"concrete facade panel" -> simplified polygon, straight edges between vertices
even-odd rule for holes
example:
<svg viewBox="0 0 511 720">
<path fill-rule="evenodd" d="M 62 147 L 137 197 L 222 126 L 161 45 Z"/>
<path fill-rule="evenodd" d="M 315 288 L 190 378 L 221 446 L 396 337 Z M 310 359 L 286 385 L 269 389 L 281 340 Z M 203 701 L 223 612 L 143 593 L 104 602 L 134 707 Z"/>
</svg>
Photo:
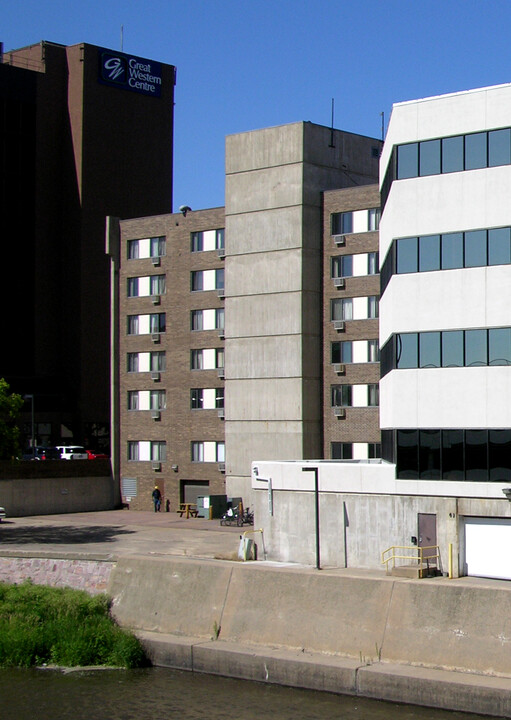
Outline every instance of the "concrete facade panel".
<svg viewBox="0 0 511 720">
<path fill-rule="evenodd" d="M 225 302 L 227 319 L 226 328 L 226 334 L 229 339 L 236 338 L 278 335 L 286 335 L 299 334 L 302 330 L 302 295 L 298 292 L 275 295 L 249 296 L 233 298 L 227 297 Z"/>
<path fill-rule="evenodd" d="M 256 253 L 226 258 L 226 267 L 229 277 L 228 293 L 230 297 L 262 294 L 300 291 L 302 283 L 302 252 L 299 248 L 291 250 L 284 250 L 262 253 Z"/>
<path fill-rule="evenodd" d="M 229 380 L 229 387 L 230 392 L 227 417 L 229 421 L 295 421 L 300 421 L 304 413 L 302 378 L 274 378 Z"/>
<path fill-rule="evenodd" d="M 302 247 L 301 229 L 302 219 L 302 212 L 299 206 L 268 209 L 263 212 L 256 212 L 238 215 L 231 215 L 226 217 L 226 249 L 228 253 L 227 261 L 231 262 L 236 256 L 248 253 L 263 253 Z"/>
<path fill-rule="evenodd" d="M 303 144 L 304 122 L 299 122 L 226 136 L 226 174 L 239 173 L 294 163 L 302 161 L 303 153 Z"/>
<path fill-rule="evenodd" d="M 238 338 L 235 352 L 229 354 L 226 358 L 226 374 L 230 380 L 245 378 L 300 377 L 302 372 L 301 339 L 299 335 L 283 335 L 279 336 Z M 316 354 L 315 360 L 309 370 L 316 369 L 318 359 Z M 308 363 L 308 355 L 303 362 Z"/>
<path fill-rule="evenodd" d="M 300 163 L 264 169 L 233 175 L 226 175 L 226 211 L 227 215 L 252 212 L 275 208 L 300 205 L 302 201 L 302 167 Z"/>
</svg>

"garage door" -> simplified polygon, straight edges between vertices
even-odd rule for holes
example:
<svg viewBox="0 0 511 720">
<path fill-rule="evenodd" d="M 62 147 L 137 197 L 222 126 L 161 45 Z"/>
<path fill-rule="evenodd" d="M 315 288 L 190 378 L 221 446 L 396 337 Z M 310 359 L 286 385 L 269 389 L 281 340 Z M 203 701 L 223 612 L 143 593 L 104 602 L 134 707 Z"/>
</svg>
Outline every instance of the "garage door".
<svg viewBox="0 0 511 720">
<path fill-rule="evenodd" d="M 465 528 L 465 571 L 467 575 L 473 576 L 504 579 L 511 579 L 511 554 L 509 550 L 511 546 L 511 519 L 503 518 L 465 518 L 464 524 Z"/>
</svg>

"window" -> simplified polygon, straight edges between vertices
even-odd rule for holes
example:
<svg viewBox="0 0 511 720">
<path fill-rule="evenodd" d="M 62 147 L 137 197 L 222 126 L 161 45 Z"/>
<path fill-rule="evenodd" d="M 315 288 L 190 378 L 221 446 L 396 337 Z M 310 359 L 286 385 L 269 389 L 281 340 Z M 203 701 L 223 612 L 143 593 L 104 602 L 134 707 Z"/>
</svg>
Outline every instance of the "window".
<svg viewBox="0 0 511 720">
<path fill-rule="evenodd" d="M 368 458 L 370 459 L 377 458 L 381 458 L 382 454 L 381 448 L 381 444 L 379 443 L 368 443 Z"/>
<path fill-rule="evenodd" d="M 340 342 L 335 342 L 331 343 L 331 362 L 336 364 L 339 363 L 352 363 L 352 341 L 342 341 Z"/>
<path fill-rule="evenodd" d="M 150 393 L 150 410 L 162 410 L 166 409 L 166 390 L 151 390 Z"/>
<path fill-rule="evenodd" d="M 399 145 L 397 148 L 397 179 L 404 179 L 417 177 L 419 173 L 418 162 L 418 143 Z"/>
<path fill-rule="evenodd" d="M 225 462 L 225 442 L 205 441 L 193 441 L 191 444 L 191 458 L 192 462 Z"/>
<path fill-rule="evenodd" d="M 353 443 L 335 442 L 331 442 L 331 458 L 337 460 L 342 460 L 353 459 Z"/>
<path fill-rule="evenodd" d="M 223 368 L 224 366 L 224 352 L 222 348 L 208 348 L 204 349 L 197 349 L 191 350 L 191 370 L 199 370 L 206 369 L 204 370 Z"/>
<path fill-rule="evenodd" d="M 191 442 L 191 458 L 192 462 L 204 462 L 204 443 L 195 441 Z"/>
<path fill-rule="evenodd" d="M 353 274 L 353 256 L 349 255 L 345 255 L 343 256 L 337 256 L 331 258 L 331 277 L 334 278 L 351 277 Z"/>
<path fill-rule="evenodd" d="M 150 257 L 160 257 L 165 256 L 166 252 L 166 240 L 164 236 L 154 237 L 150 238 Z"/>
<path fill-rule="evenodd" d="M 463 331 L 447 331 L 442 333 L 442 367 L 463 367 L 464 363 L 464 335 Z"/>
<path fill-rule="evenodd" d="M 379 274 L 379 252 L 372 252 L 368 254 L 368 274 L 370 275 Z"/>
<path fill-rule="evenodd" d="M 166 277 L 163 273 L 162 275 L 158 275 L 150 276 L 150 295 L 161 295 L 165 294 L 166 290 Z"/>
<path fill-rule="evenodd" d="M 224 268 L 215 270 L 215 288 L 218 289 L 223 289 L 224 287 Z"/>
<path fill-rule="evenodd" d="M 457 136 L 442 139 L 442 172 L 446 173 L 462 171 L 464 166 L 464 149 L 463 136 Z"/>
<path fill-rule="evenodd" d="M 378 339 L 368 340 L 368 362 L 379 362 L 380 357 L 379 348 L 379 343 Z"/>
<path fill-rule="evenodd" d="M 128 391 L 127 404 L 127 410 L 139 410 L 139 396 L 138 391 Z"/>
<path fill-rule="evenodd" d="M 191 252 L 202 252 L 203 248 L 203 232 L 191 232 Z"/>
<path fill-rule="evenodd" d="M 422 368 L 439 368 L 441 365 L 441 332 L 425 332 L 419 334 L 419 366 Z"/>
<path fill-rule="evenodd" d="M 419 272 L 439 270 L 441 265 L 440 260 L 440 235 L 423 236 L 419 238 Z"/>
<path fill-rule="evenodd" d="M 465 135 L 465 170 L 477 169 L 487 167 L 487 133 L 484 132 Z"/>
<path fill-rule="evenodd" d="M 338 213 L 332 214 L 331 219 L 331 234 L 334 235 L 344 234 L 348 234 L 353 232 L 353 212 L 342 212 Z"/>
<path fill-rule="evenodd" d="M 139 443 L 136 441 L 128 441 L 128 460 L 133 461 L 138 461 L 139 459 Z"/>
<path fill-rule="evenodd" d="M 128 259 L 138 259 L 140 250 L 139 241 L 137 240 L 130 240 L 127 245 L 128 251 Z"/>
<path fill-rule="evenodd" d="M 489 167 L 511 164 L 511 130 L 508 128 L 505 129 L 492 131 L 488 132 L 489 154 L 488 163 Z"/>
<path fill-rule="evenodd" d="M 127 353 L 127 372 L 139 372 L 139 353 Z"/>
<path fill-rule="evenodd" d="M 191 409 L 203 409 L 203 389 L 191 389 Z"/>
<path fill-rule="evenodd" d="M 368 210 L 368 231 L 376 231 L 379 229 L 379 225 L 381 213 L 380 208 L 373 208 Z"/>
<path fill-rule="evenodd" d="M 351 407 L 352 403 L 352 385 L 336 385 L 331 387 L 331 403 L 332 407 Z"/>
<path fill-rule="evenodd" d="M 166 313 L 154 313 L 149 315 L 150 323 L 150 333 L 164 333 L 166 330 Z"/>
<path fill-rule="evenodd" d="M 401 238 L 396 241 L 396 271 L 398 274 L 407 273 L 415 273 L 418 269 L 418 238 L 414 237 L 409 238 Z"/>
<path fill-rule="evenodd" d="M 479 267 L 487 265 L 487 234 L 485 230 L 479 230 L 475 231 L 465 232 L 464 237 L 465 256 L 464 261 L 464 267 Z"/>
<path fill-rule="evenodd" d="M 203 329 L 203 310 L 192 310 L 191 315 L 191 329 L 195 331 Z"/>
<path fill-rule="evenodd" d="M 224 329 L 225 321 L 225 313 L 224 308 L 219 308 L 215 310 L 215 329 Z"/>
<path fill-rule="evenodd" d="M 219 228 L 221 229 L 192 232 L 190 238 L 191 252 L 199 252 L 216 250 L 224 248 L 225 234 L 225 228 Z"/>
<path fill-rule="evenodd" d="M 129 315 L 127 318 L 127 335 L 135 335 L 139 334 L 139 315 Z"/>
<path fill-rule="evenodd" d="M 488 264 L 491 265 L 507 264 L 511 263 L 511 228 L 506 228 L 490 229 L 488 232 Z"/>
<path fill-rule="evenodd" d="M 331 301 L 331 318 L 333 321 L 340 320 L 349 320 L 353 319 L 353 298 L 336 298 Z"/>
<path fill-rule="evenodd" d="M 203 271 L 191 271 L 191 291 L 203 291 Z"/>
<path fill-rule="evenodd" d="M 379 384 L 370 384 L 366 387 L 368 387 L 368 406 L 372 407 L 379 406 Z"/>
<path fill-rule="evenodd" d="M 420 156 L 419 163 L 420 161 L 419 174 L 422 176 L 440 174 L 440 162 L 441 158 L 440 151 L 441 144 L 440 140 L 431 140 L 429 141 L 420 142 Z"/>
<path fill-rule="evenodd" d="M 399 334 L 396 336 L 397 340 L 397 359 L 396 363 L 398 369 L 407 368 L 418 368 L 418 337 L 417 333 L 408 333 L 406 334 Z"/>
<path fill-rule="evenodd" d="M 156 441 L 150 443 L 151 457 L 151 461 L 166 461 L 166 441 Z"/>
<path fill-rule="evenodd" d="M 379 298 L 376 296 L 368 296 L 368 318 L 373 319 L 378 318 L 379 314 Z"/>
<path fill-rule="evenodd" d="M 134 277 L 132 278 L 128 278 L 127 285 L 127 293 L 128 297 L 137 297 L 139 293 L 138 292 L 138 277 Z"/>
<path fill-rule="evenodd" d="M 166 370 L 166 355 L 165 351 L 155 351 L 150 353 L 150 370 L 154 372 L 154 371 L 158 371 L 163 372 Z"/>
<path fill-rule="evenodd" d="M 215 406 L 217 409 L 222 408 L 224 408 L 224 388 L 216 388 L 215 393 Z"/>
</svg>

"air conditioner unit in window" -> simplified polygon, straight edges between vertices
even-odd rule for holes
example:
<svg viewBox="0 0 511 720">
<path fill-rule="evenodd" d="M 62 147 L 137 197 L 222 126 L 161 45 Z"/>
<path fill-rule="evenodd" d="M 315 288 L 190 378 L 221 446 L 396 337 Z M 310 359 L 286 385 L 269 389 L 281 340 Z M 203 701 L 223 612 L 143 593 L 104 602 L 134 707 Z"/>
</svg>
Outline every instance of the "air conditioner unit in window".
<svg viewBox="0 0 511 720">
<path fill-rule="evenodd" d="M 153 256 L 151 259 L 153 266 L 160 266 L 161 262 L 161 260 L 159 256 Z"/>
<path fill-rule="evenodd" d="M 345 330 L 345 321 L 341 320 L 335 320 L 334 322 L 333 320 L 334 328 L 336 331 L 341 332 Z"/>
<path fill-rule="evenodd" d="M 161 301 L 161 296 L 159 295 L 152 295 L 151 297 L 151 301 L 153 305 L 160 305 Z"/>
<path fill-rule="evenodd" d="M 338 278 L 333 278 L 334 286 L 337 288 L 345 288 L 345 280 L 344 278 L 336 277 Z"/>
<path fill-rule="evenodd" d="M 224 288 L 221 288 L 217 289 L 218 298 L 223 299 L 225 296 L 225 290 Z"/>
<path fill-rule="evenodd" d="M 155 410 L 151 411 L 151 418 L 154 420 L 160 420 L 161 418 L 161 412 L 158 410 Z"/>
<path fill-rule="evenodd" d="M 225 258 L 225 248 L 217 248 L 217 253 L 219 258 Z"/>
<path fill-rule="evenodd" d="M 221 473 L 225 473 L 225 464 L 224 462 L 220 462 L 219 464 L 218 462 L 218 468 Z"/>
<path fill-rule="evenodd" d="M 224 408 L 220 408 L 219 410 L 218 408 L 218 417 L 221 419 L 225 419 L 225 413 Z"/>
<path fill-rule="evenodd" d="M 225 339 L 225 330 L 222 328 L 218 330 L 218 335 L 221 340 Z"/>
<path fill-rule="evenodd" d="M 345 369 L 346 371 L 345 364 L 334 364 L 334 372 L 339 375 L 345 374 Z"/>
<path fill-rule="evenodd" d="M 334 408 L 334 416 L 337 418 L 345 418 L 346 414 L 346 411 L 344 407 L 336 406 Z"/>
<path fill-rule="evenodd" d="M 160 333 L 152 333 L 151 335 L 151 339 L 153 343 L 158 344 L 160 343 Z"/>
<path fill-rule="evenodd" d="M 224 379 L 225 377 L 225 371 L 224 367 L 219 367 L 218 369 L 217 367 L 217 372 L 218 376 L 220 379 Z"/>
<path fill-rule="evenodd" d="M 343 234 L 333 235 L 333 240 L 336 246 L 339 247 L 344 246 L 346 243 L 346 236 Z"/>
<path fill-rule="evenodd" d="M 153 461 L 152 464 L 152 470 L 155 471 L 161 471 L 161 462 L 156 461 Z"/>
<path fill-rule="evenodd" d="M 151 380 L 156 381 L 154 382 L 159 382 L 161 378 L 161 376 L 160 372 L 154 371 L 156 372 L 151 372 Z"/>
</svg>

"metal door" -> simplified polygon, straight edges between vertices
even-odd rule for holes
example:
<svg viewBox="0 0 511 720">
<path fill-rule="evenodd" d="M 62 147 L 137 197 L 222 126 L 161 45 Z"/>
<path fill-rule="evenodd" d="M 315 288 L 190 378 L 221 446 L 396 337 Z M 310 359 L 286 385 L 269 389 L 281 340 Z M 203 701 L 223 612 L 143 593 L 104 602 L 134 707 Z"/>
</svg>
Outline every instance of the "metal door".
<svg viewBox="0 0 511 720">
<path fill-rule="evenodd" d="M 436 548 L 431 546 L 437 546 L 436 518 L 436 514 L 418 513 L 418 547 L 431 548 L 423 551 L 423 558 L 436 556 L 437 552 Z"/>
</svg>

